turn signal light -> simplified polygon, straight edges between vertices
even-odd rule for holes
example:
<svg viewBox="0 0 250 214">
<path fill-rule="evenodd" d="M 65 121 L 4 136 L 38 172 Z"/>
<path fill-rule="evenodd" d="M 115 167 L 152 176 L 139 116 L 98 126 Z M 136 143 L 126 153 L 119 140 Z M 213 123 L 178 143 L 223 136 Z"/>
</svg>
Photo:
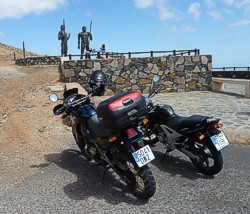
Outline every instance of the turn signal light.
<svg viewBox="0 0 250 214">
<path fill-rule="evenodd" d="M 108 140 L 110 143 L 116 141 L 118 139 L 114 136 L 110 137 L 109 138 Z"/>
<path fill-rule="evenodd" d="M 60 117 L 62 119 L 63 119 L 67 116 L 62 114 Z"/>
<path fill-rule="evenodd" d="M 220 123 L 217 125 L 219 127 L 217 128 L 221 128 L 225 125 L 221 123 Z"/>
<path fill-rule="evenodd" d="M 198 137 L 200 141 L 204 140 L 205 138 L 205 136 L 206 135 L 202 134 Z"/>
<path fill-rule="evenodd" d="M 148 124 L 149 120 L 148 119 L 144 119 L 143 122 L 144 125 Z"/>
</svg>

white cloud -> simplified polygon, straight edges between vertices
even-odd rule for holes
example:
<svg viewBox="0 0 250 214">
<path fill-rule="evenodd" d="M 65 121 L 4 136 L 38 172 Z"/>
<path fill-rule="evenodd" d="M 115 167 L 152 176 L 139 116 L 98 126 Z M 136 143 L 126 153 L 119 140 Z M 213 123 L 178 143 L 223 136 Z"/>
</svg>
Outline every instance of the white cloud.
<svg viewBox="0 0 250 214">
<path fill-rule="evenodd" d="M 195 29 L 190 25 L 185 25 L 185 24 L 179 27 L 175 26 L 173 26 L 171 30 L 176 33 L 180 33 L 193 32 L 197 30 Z"/>
<path fill-rule="evenodd" d="M 212 0 L 205 0 L 205 2 L 206 6 L 210 8 L 215 6 L 216 5 L 214 1 Z"/>
<path fill-rule="evenodd" d="M 207 13 L 216 20 L 223 20 L 222 14 L 220 12 L 216 11 L 211 11 Z"/>
<path fill-rule="evenodd" d="M 154 0 L 135 0 L 135 4 L 137 8 L 142 9 L 144 9 L 150 7 L 154 4 Z"/>
<path fill-rule="evenodd" d="M 232 15 L 234 14 L 233 11 L 232 11 L 228 9 L 224 9 L 224 10 L 227 14 Z"/>
<path fill-rule="evenodd" d="M 236 2 L 237 6 L 242 7 L 248 7 L 250 4 L 250 0 L 241 0 L 243 1 Z"/>
<path fill-rule="evenodd" d="M 247 15 L 250 11 L 250 0 L 223 0 L 223 1 L 226 5 L 240 8 L 244 9 L 244 10 Z"/>
<path fill-rule="evenodd" d="M 235 3 L 236 6 L 240 8 L 243 8 L 246 15 L 247 14 L 248 15 L 250 11 L 250 0 L 241 0 L 243 1 L 239 1 Z"/>
<path fill-rule="evenodd" d="M 32 14 L 41 14 L 48 11 L 52 11 L 65 5 L 67 5 L 66 4 L 68 0 L 0 0 L 0 6 L 1 4 L 0 11 L 0 21 L 1 19 L 10 18 L 19 18 L 25 15 Z"/>
<path fill-rule="evenodd" d="M 238 22 L 234 22 L 229 25 L 231 27 L 237 27 L 246 25 L 250 25 L 250 20 L 242 20 Z"/>
<path fill-rule="evenodd" d="M 140 9 L 146 9 L 151 7 L 156 9 L 157 10 L 157 14 L 160 20 L 178 19 L 182 14 L 182 13 L 173 7 L 165 0 L 134 0 L 135 4 L 136 7 Z"/>
<path fill-rule="evenodd" d="M 188 14 L 192 15 L 196 20 L 198 20 L 200 16 L 201 12 L 200 11 L 200 3 L 192 3 L 191 5 L 190 3 L 188 10 Z"/>
<path fill-rule="evenodd" d="M 166 4 L 166 1 L 162 0 L 156 0 L 156 4 L 155 5 L 158 10 L 159 14 L 159 18 L 162 20 L 174 19 L 178 19 L 181 15 L 181 12 L 174 8 Z"/>
<path fill-rule="evenodd" d="M 223 0 L 225 4 L 230 5 L 232 5 L 234 2 L 234 0 Z"/>
</svg>

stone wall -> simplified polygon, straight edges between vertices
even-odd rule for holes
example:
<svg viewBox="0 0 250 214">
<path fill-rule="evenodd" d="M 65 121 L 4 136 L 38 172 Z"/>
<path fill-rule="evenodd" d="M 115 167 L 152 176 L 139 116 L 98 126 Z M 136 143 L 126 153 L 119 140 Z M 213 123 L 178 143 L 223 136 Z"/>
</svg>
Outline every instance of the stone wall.
<svg viewBox="0 0 250 214">
<path fill-rule="evenodd" d="M 41 65 L 59 65 L 60 63 L 60 57 L 54 56 L 45 56 L 41 57 L 28 57 L 20 59 L 17 59 L 15 63 L 16 65 L 23 66 Z"/>
<path fill-rule="evenodd" d="M 64 61 L 62 66 L 62 75 L 64 82 L 78 82 L 85 88 L 88 86 L 87 81 L 92 72 L 92 71 L 100 69 L 104 71 L 107 75 L 109 80 L 108 88 L 110 92 L 116 93 L 122 90 L 132 89 L 139 90 L 143 93 L 148 93 L 152 80 L 154 75 L 158 75 L 160 79 L 159 83 L 165 88 L 161 92 L 179 92 L 197 90 L 211 90 L 212 72 L 211 73 L 212 65 L 212 55 L 197 55 L 195 56 L 170 56 L 146 58 L 107 59 L 79 60 Z"/>
</svg>

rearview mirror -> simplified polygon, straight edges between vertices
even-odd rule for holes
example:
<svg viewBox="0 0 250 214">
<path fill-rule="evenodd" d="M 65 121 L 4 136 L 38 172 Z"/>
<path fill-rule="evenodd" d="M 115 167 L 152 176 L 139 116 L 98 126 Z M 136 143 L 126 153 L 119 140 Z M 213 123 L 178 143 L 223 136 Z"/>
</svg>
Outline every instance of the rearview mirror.
<svg viewBox="0 0 250 214">
<path fill-rule="evenodd" d="M 159 78 L 156 74 L 153 79 L 153 82 L 158 82 L 159 80 Z"/>
<path fill-rule="evenodd" d="M 58 97 L 57 94 L 51 93 L 53 94 L 50 94 L 49 98 L 51 102 L 57 102 L 58 101 Z"/>
</svg>

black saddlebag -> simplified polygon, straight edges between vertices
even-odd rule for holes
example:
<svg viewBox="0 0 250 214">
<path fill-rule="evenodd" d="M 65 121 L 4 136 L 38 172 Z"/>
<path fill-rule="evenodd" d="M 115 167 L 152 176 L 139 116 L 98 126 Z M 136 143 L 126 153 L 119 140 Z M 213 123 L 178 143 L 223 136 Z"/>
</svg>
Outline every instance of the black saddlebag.
<svg viewBox="0 0 250 214">
<path fill-rule="evenodd" d="M 117 129 L 121 129 L 125 128 L 138 120 L 141 116 L 145 115 L 145 114 L 147 110 L 145 98 L 142 96 L 140 92 L 130 90 L 130 91 L 123 92 L 116 95 L 108 99 L 101 102 L 100 103 L 97 108 L 97 114 L 98 118 L 103 125 L 108 128 Z"/>
</svg>

